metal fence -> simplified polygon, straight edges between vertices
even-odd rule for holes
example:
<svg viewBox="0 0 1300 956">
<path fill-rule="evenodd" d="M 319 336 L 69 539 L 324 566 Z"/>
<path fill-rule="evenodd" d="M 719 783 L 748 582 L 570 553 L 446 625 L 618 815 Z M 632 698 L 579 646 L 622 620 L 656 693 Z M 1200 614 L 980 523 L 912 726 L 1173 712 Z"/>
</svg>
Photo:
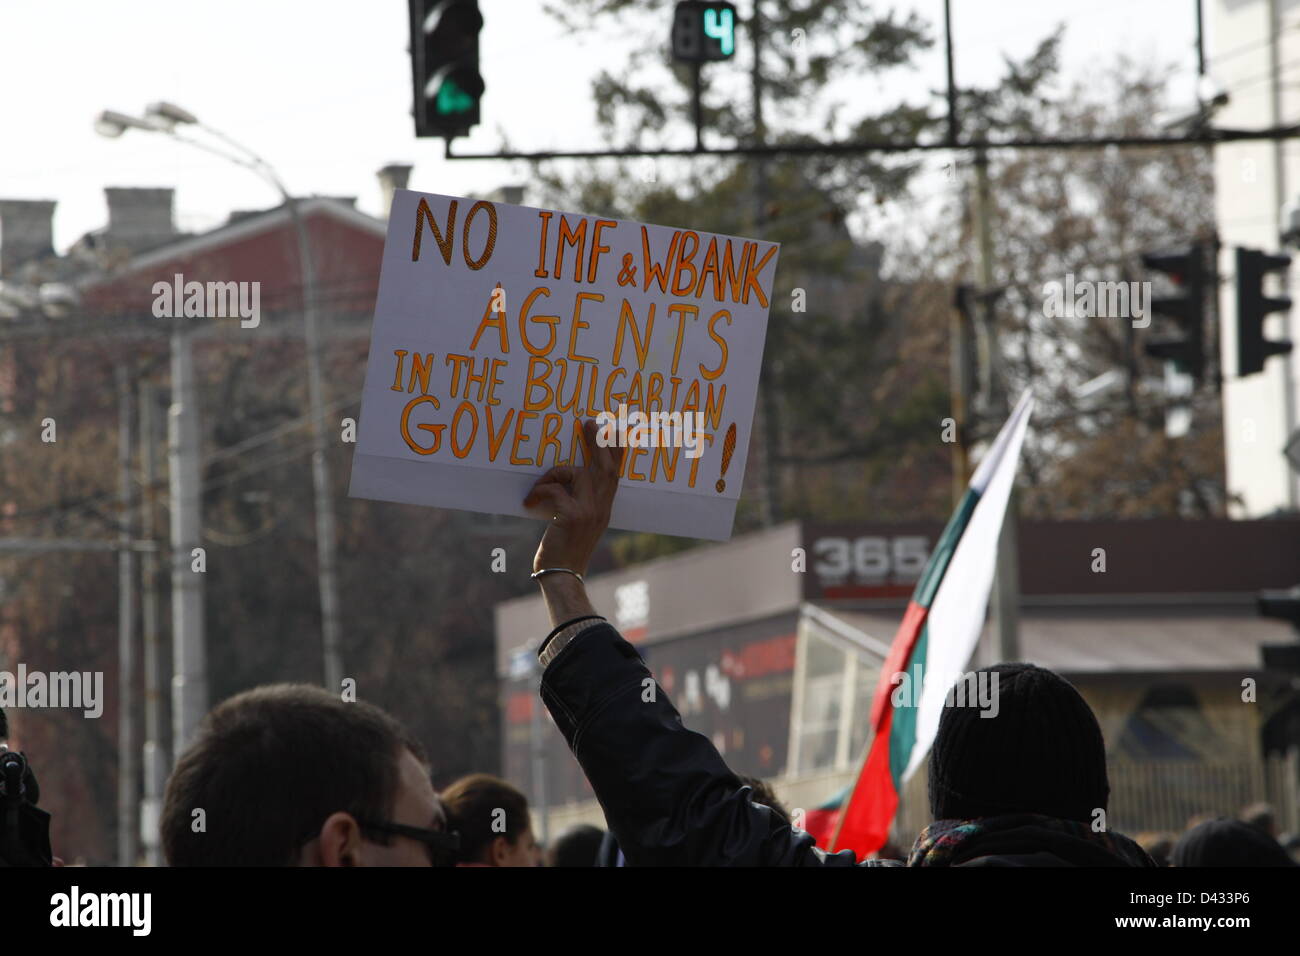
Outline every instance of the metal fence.
<svg viewBox="0 0 1300 956">
<path fill-rule="evenodd" d="M 1131 837 L 1146 831 L 1182 832 L 1193 818 L 1203 815 L 1236 817 L 1247 805 L 1265 801 L 1273 807 L 1280 832 L 1293 833 L 1300 831 L 1300 750 L 1293 749 L 1286 755 L 1257 760 L 1232 762 L 1210 762 L 1189 760 L 1111 761 L 1108 768 L 1110 787 L 1107 827 Z M 895 822 L 895 839 L 905 851 L 923 827 L 930 822 L 925 771 L 923 767 L 905 784 Z"/>
<path fill-rule="evenodd" d="M 1144 831 L 1183 831 L 1191 819 L 1200 815 L 1235 816 L 1246 806 L 1262 801 L 1272 805 L 1280 831 L 1293 833 L 1300 829 L 1300 750 L 1293 749 L 1285 756 L 1275 756 L 1256 761 L 1212 762 L 1182 760 L 1158 760 L 1138 762 L 1117 761 L 1110 764 L 1110 827 L 1130 835 Z"/>
</svg>

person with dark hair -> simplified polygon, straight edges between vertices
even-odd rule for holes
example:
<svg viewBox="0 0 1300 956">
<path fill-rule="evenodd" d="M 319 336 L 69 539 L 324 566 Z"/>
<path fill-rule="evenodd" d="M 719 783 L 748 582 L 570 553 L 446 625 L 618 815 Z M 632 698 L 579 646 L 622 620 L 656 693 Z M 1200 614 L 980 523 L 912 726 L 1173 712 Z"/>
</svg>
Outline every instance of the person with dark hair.
<svg viewBox="0 0 1300 956">
<path fill-rule="evenodd" d="M 1300 834 L 1287 834 L 1280 838 L 1279 843 L 1290 858 L 1298 864 L 1300 864 Z"/>
<path fill-rule="evenodd" d="M 1151 858 L 1157 867 L 1169 867 L 1173 848 L 1177 840 L 1177 834 L 1160 831 L 1139 833 L 1135 840 Z"/>
<path fill-rule="evenodd" d="M 776 795 L 770 784 L 760 778 L 747 775 L 739 775 L 738 778 L 743 785 L 750 787 L 753 802 L 769 807 L 778 817 L 788 823 L 792 822 L 790 813 Z"/>
<path fill-rule="evenodd" d="M 591 783 L 629 865 L 747 865 L 780 866 L 854 865 L 850 850 L 827 855 L 807 832 L 793 828 L 733 773 L 707 738 L 688 729 L 636 650 L 591 606 L 582 577 L 611 516 L 623 450 L 599 446 L 595 421 L 584 425 L 585 466 L 555 466 L 537 480 L 522 504 L 552 515 L 533 565 L 554 630 L 539 644 L 542 698 Z M 983 709 L 960 706 L 958 695 L 948 695 L 931 758 L 931 806 L 937 821 L 920 836 L 909 857 L 909 865 L 1046 866 L 1079 865 L 1152 866 L 1150 859 L 1131 840 L 1106 830 L 1105 815 L 1109 793 L 1103 738 L 1093 713 L 1074 688 L 1054 673 L 1026 664 L 1004 664 L 978 673 L 996 681 L 1000 697 L 997 717 L 982 718 Z M 890 865 L 885 861 L 865 860 L 863 866 Z"/>
<path fill-rule="evenodd" d="M 377 707 L 363 702 L 347 702 L 313 686 L 282 684 L 252 689 L 222 702 L 205 717 L 192 744 L 184 751 L 167 784 L 160 826 L 164 854 L 172 866 L 451 866 L 457 840 L 446 831 L 444 814 L 433 789 L 424 750 L 395 719 Z"/>
<path fill-rule="evenodd" d="M 561 833 L 547 852 L 547 865 L 551 867 L 595 867 L 606 831 L 589 824 L 575 824 Z"/>
<path fill-rule="evenodd" d="M 873 855 L 874 859 L 885 861 L 901 861 L 906 859 L 907 855 L 902 848 L 891 840 L 882 845 L 880 849 Z"/>
<path fill-rule="evenodd" d="M 1275 812 L 1270 804 L 1263 802 L 1258 802 L 1245 807 L 1241 812 L 1240 817 L 1241 821 L 1258 829 L 1274 840 L 1278 839 L 1279 833 Z"/>
<path fill-rule="evenodd" d="M 458 866 L 528 867 L 537 865 L 537 846 L 533 834 L 527 801 L 523 793 L 505 781 L 491 775 L 479 773 L 466 776 L 456 781 L 443 790 L 441 796 L 447 812 L 449 826 L 460 834 L 461 847 L 458 857 Z"/>
<path fill-rule="evenodd" d="M 1219 818 L 1201 824 L 1184 833 L 1175 846 L 1172 855 L 1172 866 L 1180 868 L 1193 867 L 1289 867 L 1297 865 L 1277 841 L 1257 828 L 1237 820 Z"/>
</svg>

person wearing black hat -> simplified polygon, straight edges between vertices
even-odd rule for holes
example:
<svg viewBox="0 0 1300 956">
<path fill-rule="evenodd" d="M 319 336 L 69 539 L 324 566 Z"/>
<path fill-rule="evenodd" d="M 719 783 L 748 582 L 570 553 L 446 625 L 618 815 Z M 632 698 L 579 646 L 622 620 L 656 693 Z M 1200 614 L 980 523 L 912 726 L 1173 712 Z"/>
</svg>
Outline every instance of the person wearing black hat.
<svg viewBox="0 0 1300 956">
<path fill-rule="evenodd" d="M 582 577 L 609 520 L 618 483 L 620 450 L 599 446 L 594 422 L 585 423 L 586 465 L 554 467 L 536 482 L 522 504 L 553 515 L 534 558 L 534 579 L 539 582 L 553 629 L 538 647 L 542 698 L 597 794 L 610 828 L 629 865 L 888 866 L 888 861 L 857 861 L 851 851 L 828 854 L 764 802 L 726 764 L 708 738 L 688 729 L 638 653 L 589 602 Z M 909 856 L 909 865 L 1152 866 L 1150 858 L 1132 841 L 1107 831 L 1105 816 L 1109 792 L 1102 735 L 1091 710 L 1072 686 L 1052 672 L 1025 664 L 1004 664 L 989 670 L 999 694 L 996 716 L 950 696 L 940 722 L 932 759 L 931 806 L 937 821 L 923 833 Z"/>
<path fill-rule="evenodd" d="M 1178 841 L 1174 848 L 1171 862 L 1174 867 L 1289 867 L 1297 865 L 1277 841 L 1256 827 L 1238 820 L 1219 818 L 1201 824 L 1187 831 Z"/>
<path fill-rule="evenodd" d="M 942 716 L 929 759 L 929 801 L 934 822 L 920 835 L 909 857 L 909 865 L 1030 866 L 1154 866 L 1138 844 L 1107 829 L 1106 816 L 1109 791 L 1103 736 L 1093 713 L 1076 688 L 1054 672 L 1025 663 L 1000 664 L 977 673 L 997 680 L 997 716 L 988 719 L 981 709 L 958 705 L 950 698 Z"/>
</svg>

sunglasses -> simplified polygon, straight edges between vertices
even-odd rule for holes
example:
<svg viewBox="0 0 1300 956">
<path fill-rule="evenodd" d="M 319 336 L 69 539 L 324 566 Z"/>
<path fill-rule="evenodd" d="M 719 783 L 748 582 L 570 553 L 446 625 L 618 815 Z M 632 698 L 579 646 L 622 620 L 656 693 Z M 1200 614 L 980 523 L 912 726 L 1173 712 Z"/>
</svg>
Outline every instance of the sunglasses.
<svg viewBox="0 0 1300 956">
<path fill-rule="evenodd" d="M 425 843 L 432 867 L 451 867 L 455 865 L 456 854 L 460 847 L 460 836 L 458 832 L 451 832 L 430 829 L 392 822 L 357 819 L 357 824 L 361 829 L 386 834 L 402 836 Z"/>
</svg>

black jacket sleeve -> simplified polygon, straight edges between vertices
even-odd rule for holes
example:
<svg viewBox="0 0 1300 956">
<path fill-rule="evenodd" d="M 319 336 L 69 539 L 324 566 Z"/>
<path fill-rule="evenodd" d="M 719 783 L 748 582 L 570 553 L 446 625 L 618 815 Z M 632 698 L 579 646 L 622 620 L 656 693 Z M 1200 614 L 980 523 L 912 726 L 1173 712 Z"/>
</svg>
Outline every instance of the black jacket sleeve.
<svg viewBox="0 0 1300 956">
<path fill-rule="evenodd" d="M 541 685 L 542 698 L 588 778 L 629 865 L 730 866 L 850 866 L 855 862 L 851 851 L 830 855 L 815 846 L 811 835 L 788 825 L 770 808 L 752 801 L 750 788 L 742 785 L 707 738 L 684 727 L 681 718 L 634 648 L 608 623 L 595 623 L 565 646 L 545 670 Z"/>
</svg>

